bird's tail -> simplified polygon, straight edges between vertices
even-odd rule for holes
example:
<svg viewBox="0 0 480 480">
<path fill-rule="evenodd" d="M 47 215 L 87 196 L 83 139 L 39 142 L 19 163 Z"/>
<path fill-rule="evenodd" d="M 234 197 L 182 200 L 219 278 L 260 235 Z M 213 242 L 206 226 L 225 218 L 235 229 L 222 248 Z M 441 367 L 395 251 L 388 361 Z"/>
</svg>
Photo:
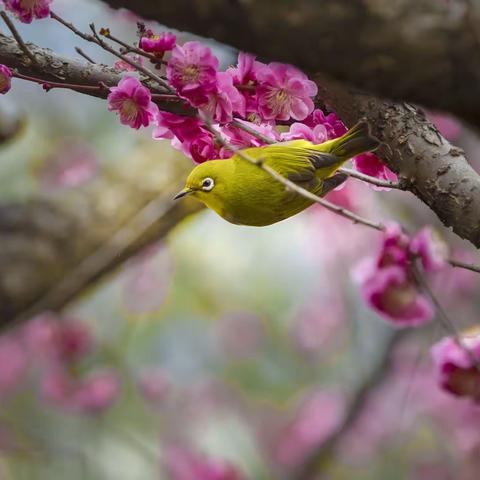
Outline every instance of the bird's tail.
<svg viewBox="0 0 480 480">
<path fill-rule="evenodd" d="M 325 143 L 322 146 L 328 147 L 328 152 L 344 161 L 362 153 L 375 150 L 380 144 L 379 140 L 371 135 L 369 126 L 366 121 L 360 121 L 349 130 L 342 136 Z"/>
</svg>

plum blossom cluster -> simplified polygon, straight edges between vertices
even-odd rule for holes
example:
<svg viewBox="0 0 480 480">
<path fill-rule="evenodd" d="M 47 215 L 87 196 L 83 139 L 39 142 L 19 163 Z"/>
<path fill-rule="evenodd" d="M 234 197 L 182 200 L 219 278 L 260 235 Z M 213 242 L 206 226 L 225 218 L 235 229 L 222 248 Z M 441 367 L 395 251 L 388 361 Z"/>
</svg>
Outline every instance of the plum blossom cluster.
<svg viewBox="0 0 480 480">
<path fill-rule="evenodd" d="M 137 101 L 132 90 L 134 79 L 112 88 L 108 101 L 110 110 L 119 112 L 122 123 L 138 128 L 153 123 L 156 127 L 152 135 L 156 139 L 170 139 L 173 146 L 198 163 L 212 159 L 228 158 L 232 153 L 218 144 L 211 132 L 204 128 L 201 118 L 208 117 L 229 143 L 238 148 L 258 147 L 265 144 L 265 138 L 273 142 L 305 139 L 317 144 L 344 134 L 347 128 L 333 112 L 326 115 L 323 111 L 314 108 L 314 98 L 317 93 L 317 86 L 302 72 L 290 65 L 275 63 L 265 64 L 256 60 L 253 55 L 240 52 L 237 65 L 219 72 L 219 61 L 208 47 L 197 41 L 186 42 L 182 45 L 175 45 L 176 37 L 167 33 L 155 35 L 148 29 L 140 41 L 140 48 L 161 57 L 171 49 L 171 56 L 166 63 L 166 78 L 183 104 L 197 112 L 197 116 L 179 115 L 163 111 L 155 113 L 155 105 L 148 89 L 137 80 L 135 91 L 142 92 L 142 98 L 149 101 Z M 396 176 L 373 154 L 359 155 L 354 162 L 359 171 L 383 179 L 395 180 Z M 288 130 L 281 133 L 277 127 L 278 121 L 289 124 Z M 256 131 L 260 136 L 245 132 L 245 128 Z"/>
<path fill-rule="evenodd" d="M 392 224 L 386 229 L 380 250 L 376 257 L 365 259 L 358 264 L 353 273 L 354 278 L 360 286 L 363 297 L 368 305 L 386 320 L 399 327 L 422 325 L 432 319 L 434 312 L 434 307 L 428 297 L 422 293 L 415 274 L 415 259 L 419 259 L 426 273 L 438 272 L 446 265 L 447 251 L 446 245 L 431 228 L 426 227 L 421 230 L 412 238 L 405 234 L 397 224 Z"/>
<path fill-rule="evenodd" d="M 50 6 L 53 0 L 2 0 L 5 8 L 15 14 L 20 21 L 24 23 L 31 23 L 35 19 L 40 19 L 47 18 L 50 14 Z"/>
<path fill-rule="evenodd" d="M 480 359 L 480 327 L 463 332 L 461 336 L 462 345 L 457 339 L 450 337 L 446 337 L 432 347 L 432 355 L 435 365 L 438 382 L 444 390 L 456 396 L 470 398 L 475 404 L 480 404 L 480 371 L 479 367 Z"/>
</svg>

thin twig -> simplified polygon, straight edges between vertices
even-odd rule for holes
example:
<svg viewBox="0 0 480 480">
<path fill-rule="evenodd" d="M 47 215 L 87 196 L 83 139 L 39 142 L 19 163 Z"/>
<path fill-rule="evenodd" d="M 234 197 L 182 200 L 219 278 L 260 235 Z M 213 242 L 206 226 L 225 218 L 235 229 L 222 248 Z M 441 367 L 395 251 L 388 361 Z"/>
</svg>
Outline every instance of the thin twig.
<svg viewBox="0 0 480 480">
<path fill-rule="evenodd" d="M 347 175 L 353 178 L 355 178 L 379 187 L 392 189 L 405 190 L 398 182 L 394 182 L 386 180 L 382 180 L 362 173 L 355 170 L 350 169 L 342 167 L 338 169 L 338 171 Z"/>
<path fill-rule="evenodd" d="M 5 11 L 0 11 L 0 15 L 11 32 L 13 36 L 19 45 L 19 46 L 24 53 L 31 61 L 33 66 L 40 69 L 38 62 L 32 52 L 28 48 L 22 38 L 15 26 L 8 16 Z"/>
<path fill-rule="evenodd" d="M 451 258 L 447 261 L 451 264 L 450 265 L 454 267 L 466 269 L 477 273 L 480 273 L 480 265 L 472 264 L 461 261 L 456 259 Z"/>
<path fill-rule="evenodd" d="M 75 47 L 76 52 L 88 61 L 89 63 L 96 64 L 96 62 L 84 52 L 81 48 L 77 47 Z"/>
<path fill-rule="evenodd" d="M 352 221 L 357 224 L 361 224 L 379 231 L 384 231 L 385 227 L 383 224 L 371 221 L 360 216 L 342 207 L 341 207 L 319 197 L 308 190 L 303 188 L 281 175 L 274 169 L 260 160 L 254 159 L 237 148 L 233 146 L 223 139 L 217 130 L 209 122 L 205 122 L 205 127 L 215 136 L 216 140 L 239 157 L 245 160 L 263 170 L 279 182 L 286 186 L 289 190 L 293 190 L 303 197 L 321 205 L 327 209 L 339 215 Z"/>
<path fill-rule="evenodd" d="M 122 226 L 104 243 L 84 259 L 57 284 L 48 291 L 36 302 L 26 310 L 21 313 L 6 325 L 9 329 L 43 311 L 52 309 L 57 310 L 57 306 L 63 304 L 66 298 L 70 298 L 78 291 L 83 288 L 94 278 L 110 263 L 116 258 L 120 256 L 144 234 L 161 218 L 169 213 L 174 207 L 170 200 L 171 192 L 165 192 L 160 196 L 154 198 L 144 205 L 126 224 Z"/>
<path fill-rule="evenodd" d="M 144 57 L 148 59 L 153 63 L 159 64 L 163 64 L 167 63 L 160 58 L 152 54 L 134 46 L 127 43 L 116 37 L 112 35 L 108 29 L 104 29 L 108 32 L 99 31 L 100 35 L 118 44 L 127 50 L 125 53 L 135 53 Z"/>
<path fill-rule="evenodd" d="M 94 24 L 89 25 L 94 35 L 86 34 L 77 29 L 72 23 L 68 22 L 53 12 L 51 10 L 50 17 L 57 21 L 81 38 L 91 43 L 95 43 L 105 50 L 122 60 L 144 74 L 164 88 L 170 93 L 175 93 L 174 91 L 165 80 L 148 69 L 112 48 L 97 35 Z"/>
<path fill-rule="evenodd" d="M 461 333 L 451 320 L 433 291 L 425 277 L 419 270 L 415 262 L 412 261 L 411 270 L 420 288 L 426 293 L 433 303 L 441 323 L 447 332 L 452 335 L 457 344 L 467 355 L 480 373 L 480 361 L 476 359 L 473 353 L 466 344 Z"/>
<path fill-rule="evenodd" d="M 296 473 L 293 477 L 298 480 L 310 480 L 320 473 L 323 467 L 328 460 L 338 444 L 353 425 L 359 416 L 363 411 L 369 397 L 369 394 L 384 381 L 392 366 L 392 358 L 390 354 L 393 347 L 405 336 L 406 330 L 401 331 L 392 331 L 389 335 L 384 344 L 380 346 L 381 350 L 371 370 L 359 384 L 350 399 L 347 411 L 341 423 L 313 452 Z"/>
<path fill-rule="evenodd" d="M 82 90 L 91 91 L 95 91 L 108 90 L 108 88 L 105 84 L 101 83 L 97 85 L 92 85 L 72 84 L 60 82 L 54 82 L 48 81 L 34 77 L 29 76 L 22 74 L 15 70 L 13 73 L 13 77 L 21 79 L 42 85 L 46 90 L 53 88 L 62 88 L 69 89 L 77 91 Z"/>
</svg>

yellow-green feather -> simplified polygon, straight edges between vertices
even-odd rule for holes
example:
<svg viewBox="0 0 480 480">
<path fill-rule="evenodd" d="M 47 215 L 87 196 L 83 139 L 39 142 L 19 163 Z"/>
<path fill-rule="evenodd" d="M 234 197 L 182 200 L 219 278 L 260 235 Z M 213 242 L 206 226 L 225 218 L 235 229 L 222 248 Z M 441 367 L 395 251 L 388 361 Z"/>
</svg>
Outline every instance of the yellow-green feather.
<svg viewBox="0 0 480 480">
<path fill-rule="evenodd" d="M 228 221 L 242 225 L 262 226 L 272 224 L 296 214 L 310 206 L 313 202 L 289 191 L 266 172 L 235 154 L 231 159 L 205 162 L 194 169 L 187 180 L 187 187 L 194 191 L 193 195 Z M 339 138 L 316 145 L 303 139 L 261 147 L 246 149 L 242 152 L 255 159 L 261 159 L 280 174 L 320 197 L 323 193 L 324 180 L 332 176 L 342 164 L 354 156 L 377 147 L 378 141 L 369 135 L 367 124 L 361 122 Z M 201 183 L 207 176 L 214 180 L 216 186 L 209 192 L 201 191 Z"/>
</svg>

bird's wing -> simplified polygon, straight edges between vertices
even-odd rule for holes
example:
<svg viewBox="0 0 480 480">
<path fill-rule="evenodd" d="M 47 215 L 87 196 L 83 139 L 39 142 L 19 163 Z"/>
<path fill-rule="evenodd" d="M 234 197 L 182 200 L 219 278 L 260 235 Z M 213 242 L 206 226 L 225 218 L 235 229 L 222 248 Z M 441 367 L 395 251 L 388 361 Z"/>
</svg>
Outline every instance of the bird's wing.
<svg viewBox="0 0 480 480">
<path fill-rule="evenodd" d="M 297 140 L 290 142 L 275 144 L 255 149 L 257 158 L 265 157 L 265 163 L 272 167 L 279 173 L 295 183 L 308 183 L 315 180 L 315 171 L 322 168 L 331 167 L 339 163 L 339 158 L 328 153 L 315 150 L 314 145 L 307 141 L 303 140 Z"/>
</svg>

